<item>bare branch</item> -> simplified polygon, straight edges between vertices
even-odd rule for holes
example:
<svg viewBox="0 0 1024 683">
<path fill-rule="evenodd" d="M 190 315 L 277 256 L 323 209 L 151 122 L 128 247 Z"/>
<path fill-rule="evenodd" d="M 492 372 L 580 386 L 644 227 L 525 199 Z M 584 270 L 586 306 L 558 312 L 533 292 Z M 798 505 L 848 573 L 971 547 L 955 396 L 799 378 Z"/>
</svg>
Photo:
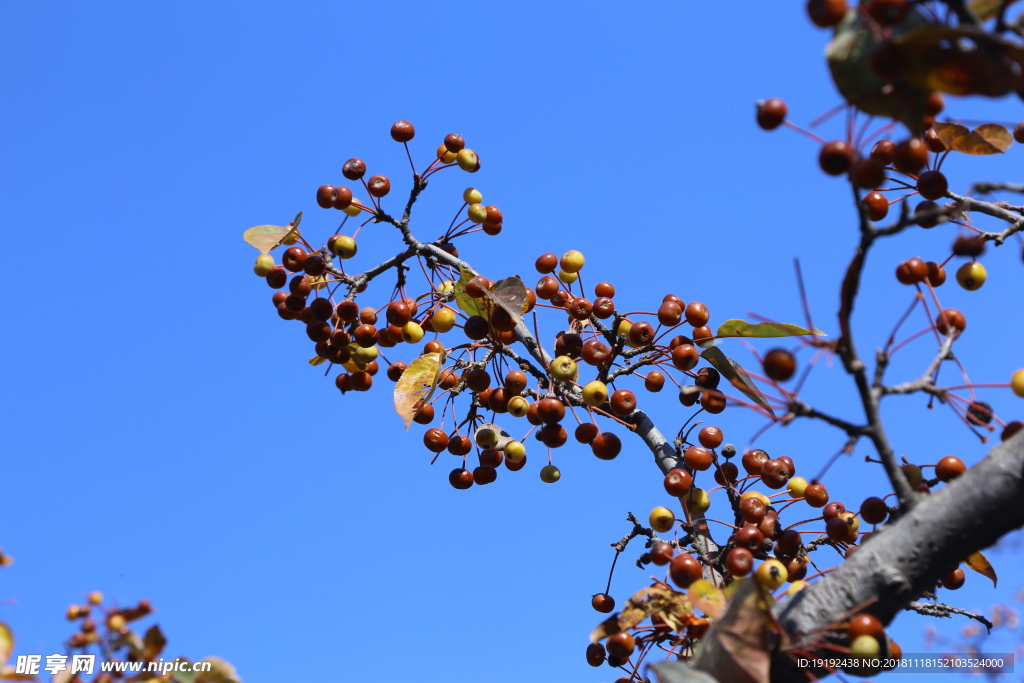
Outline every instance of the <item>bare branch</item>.
<svg viewBox="0 0 1024 683">
<path fill-rule="evenodd" d="M 952 614 L 959 614 L 975 620 L 985 625 L 990 633 L 994 625 L 982 615 L 976 614 L 963 609 L 954 607 L 940 603 L 912 602 L 907 605 L 905 609 L 929 616 L 950 618 Z"/>
</svg>

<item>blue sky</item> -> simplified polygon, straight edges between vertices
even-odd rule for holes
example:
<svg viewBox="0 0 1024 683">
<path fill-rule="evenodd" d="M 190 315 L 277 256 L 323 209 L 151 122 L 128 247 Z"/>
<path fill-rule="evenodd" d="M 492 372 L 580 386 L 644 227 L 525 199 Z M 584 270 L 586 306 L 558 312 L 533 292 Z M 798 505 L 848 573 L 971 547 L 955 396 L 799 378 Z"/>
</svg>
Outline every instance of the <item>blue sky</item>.
<svg viewBox="0 0 1024 683">
<path fill-rule="evenodd" d="M 395 212 L 408 185 L 406 160 L 387 130 L 397 118 L 415 122 L 414 158 L 427 161 L 446 132 L 459 131 L 482 158 L 483 170 L 473 177 L 451 170 L 437 176 L 417 207 L 413 225 L 425 239 L 442 233 L 468 184 L 479 187 L 507 216 L 501 236 L 465 238 L 460 253 L 485 273 L 533 280 L 536 255 L 576 248 L 587 254 L 586 282 L 613 281 L 625 310 L 651 310 L 668 291 L 709 305 L 715 323 L 754 312 L 795 323 L 802 319 L 791 262 L 800 257 L 817 326 L 834 335 L 839 280 L 853 249 L 855 224 L 846 185 L 817 171 L 817 145 L 789 131 L 763 133 L 753 123 L 754 101 L 776 95 L 788 100 L 793 120 L 805 124 L 838 103 L 822 55 L 828 34 L 812 28 L 799 6 L 739 5 L 699 14 L 686 4 L 509 5 L 394 3 L 57 4 L 0 5 L 0 57 L 5 105 L 0 113 L 0 214 L 11 238 L 7 314 L 2 334 L 5 438 L 2 545 L 18 562 L 2 572 L 0 619 L 14 627 L 21 652 L 55 652 L 70 631 L 62 611 L 94 588 L 125 604 L 147 596 L 171 642 L 167 653 L 228 658 L 248 683 L 328 675 L 431 681 L 613 680 L 612 670 L 589 670 L 582 654 L 598 615 L 589 608 L 590 595 L 604 588 L 614 542 L 630 529 L 623 517 L 666 502 L 657 470 L 637 440 L 614 462 L 596 461 L 586 449 L 568 446 L 555 454 L 564 478 L 552 487 L 537 480 L 537 456 L 525 470 L 463 493 L 447 486 L 448 460 L 431 467 L 417 428 L 404 434 L 382 374 L 370 393 L 339 396 L 331 380 L 306 364 L 311 348 L 300 326 L 280 321 L 269 304 L 270 290 L 250 272 L 256 252 L 239 238 L 250 225 L 286 222 L 305 209 L 304 233 L 320 239 L 335 229 L 338 215 L 315 207 L 316 186 L 341 182 L 340 165 L 352 155 L 392 178 Z M 985 255 L 991 282 L 975 294 L 947 285 L 939 294 L 970 320 L 958 351 L 976 382 L 1003 382 L 1024 363 L 1017 297 L 1024 282 L 1018 244 Z M 862 354 L 881 343 L 912 297 L 891 273 L 908 256 L 944 259 L 956 229 L 948 226 L 889 239 L 870 258 L 855 322 Z M 898 452 L 924 464 L 953 453 L 973 464 L 987 451 L 946 409 L 927 410 L 919 397 L 887 402 L 885 412 Z M 815 424 L 771 429 L 757 444 L 795 459 L 800 475 L 815 470 L 842 445 L 842 436 Z M 888 486 L 862 444 L 854 457 L 838 461 L 827 480 L 834 497 L 854 504 Z M 949 602 L 973 609 L 1007 599 L 1022 583 L 1013 549 L 991 553 L 1001 578 L 998 592 L 976 575 Z M 808 402 L 857 418 L 851 384 L 838 368 L 820 368 L 806 385 Z M 956 192 L 978 179 L 1012 179 L 1021 151 L 999 159 L 950 157 L 944 167 Z M 1010 122 L 1021 116 L 1019 102 L 950 101 L 950 115 Z M 394 231 L 371 225 L 360 237 L 360 257 L 367 266 L 398 250 Z M 612 585 L 620 603 L 648 580 L 632 563 L 640 549 L 623 556 Z M 762 422 L 731 408 L 716 421 L 731 442 L 743 445 Z M 935 349 L 925 340 L 894 361 L 891 378 L 920 375 Z M 639 396 L 669 433 L 686 418 L 673 397 Z M 928 621 L 907 613 L 893 625 L 905 652 L 913 652 Z M 1006 419 L 1021 418 L 1023 404 L 1004 389 L 983 394 Z M 742 344 L 729 342 L 726 353 L 752 363 Z M 821 127 L 826 139 L 843 135 L 838 119 Z M 550 315 L 541 325 L 552 336 L 559 322 Z M 384 303 L 389 285 L 368 291 Z"/>
</svg>

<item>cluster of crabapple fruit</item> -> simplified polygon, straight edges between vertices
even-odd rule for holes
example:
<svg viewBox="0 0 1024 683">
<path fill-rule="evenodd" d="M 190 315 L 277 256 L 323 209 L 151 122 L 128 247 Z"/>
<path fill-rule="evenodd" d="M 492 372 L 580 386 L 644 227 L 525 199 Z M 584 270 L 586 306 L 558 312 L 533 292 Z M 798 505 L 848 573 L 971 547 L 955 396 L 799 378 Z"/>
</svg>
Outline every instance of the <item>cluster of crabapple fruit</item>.
<svg viewBox="0 0 1024 683">
<path fill-rule="evenodd" d="M 68 639 L 67 646 L 70 650 L 86 651 L 90 646 L 97 646 L 102 653 L 114 652 L 125 647 L 131 633 L 130 623 L 150 615 L 154 609 L 148 600 L 142 599 L 134 607 L 120 608 L 103 606 L 104 596 L 100 591 L 94 591 L 88 594 L 84 604 L 71 604 L 66 611 L 66 619 L 71 622 L 77 622 L 78 628 Z M 100 672 L 92 683 L 108 683 L 129 675 L 123 672 Z"/>
<path fill-rule="evenodd" d="M 430 426 L 423 435 L 424 446 L 435 455 L 445 451 L 464 459 L 449 475 L 450 484 L 459 489 L 495 481 L 500 464 L 515 472 L 526 464 L 525 439 L 532 433 L 548 450 L 548 464 L 539 471 L 543 482 L 556 482 L 562 473 L 551 461 L 550 451 L 565 445 L 570 435 L 562 420 L 569 414 L 575 419 L 574 437 L 601 459 L 613 459 L 623 450 L 617 434 L 599 429 L 595 416 L 603 416 L 626 426 L 638 403 L 635 392 L 620 386 L 632 376 L 640 377 L 647 392 L 661 392 L 667 383 L 676 386 L 680 403 L 715 415 L 726 408 L 726 396 L 719 388 L 721 373 L 714 367 L 699 367 L 701 349 L 715 340 L 706 306 L 668 293 L 656 311 L 622 314 L 616 309 L 614 285 L 600 281 L 589 298 L 580 277 L 586 260 L 580 251 L 541 254 L 534 265 L 541 276 L 534 289 L 519 283 L 520 296 L 512 306 L 495 287 L 504 284 L 476 274 L 460 258 L 453 240 L 477 230 L 494 236 L 502 230 L 503 215 L 496 205 L 484 205 L 481 191 L 471 187 L 463 192 L 463 205 L 446 234 L 429 245 L 437 250 L 398 254 L 391 263 L 354 275 L 344 269 L 358 253 L 357 238 L 361 228 L 372 221 L 409 229 L 386 214 L 380 202 L 391 192 L 391 181 L 384 175 L 367 176 L 364 161 L 350 158 L 341 169 L 345 179 L 362 182 L 372 201 L 363 204 L 347 186 L 323 185 L 315 191 L 319 207 L 345 213 L 341 225 L 320 249 L 314 249 L 296 229 L 285 236 L 281 266 L 269 254 L 261 256 L 255 271 L 276 291 L 271 300 L 281 319 L 301 321 L 317 355 L 309 362 L 343 366 L 335 381 L 341 393 L 368 391 L 385 361 L 387 379 L 400 384 L 410 361 L 387 358 L 402 343 L 419 348 L 419 357 L 437 353 L 443 360 L 430 393 L 414 406 L 412 421 Z M 515 330 L 535 307 L 561 312 L 566 322 L 553 340 L 554 358 L 535 363 L 512 350 L 522 341 Z M 414 196 L 425 187 L 425 178 L 452 165 L 471 173 L 479 169 L 479 158 L 458 134 L 448 134 L 426 170 L 414 173 Z M 382 306 L 359 306 L 357 297 L 366 298 L 367 284 L 392 268 L 398 271 L 398 283 Z M 527 435 L 516 441 L 481 427 L 505 414 L 528 421 Z M 403 261 L 418 258 L 426 275 L 425 292 L 411 295 Z M 781 351 L 765 360 L 771 377 L 787 379 L 795 366 L 791 355 Z M 416 131 L 409 122 L 401 121 L 392 126 L 391 137 L 407 146 Z M 347 221 L 362 216 L 366 219 L 350 234 L 341 233 Z M 461 421 L 456 417 L 455 398 L 469 398 Z M 476 448 L 479 464 L 470 471 L 465 458 Z M 587 382 L 580 379 L 582 368 L 591 368 L 595 376 Z M 460 330 L 455 338 L 442 336 Z"/>
<path fill-rule="evenodd" d="M 698 474 L 714 467 L 714 483 L 727 492 L 736 515 L 735 525 L 708 519 L 732 527 L 733 531 L 711 566 L 721 575 L 724 585 L 750 577 L 769 592 L 784 588 L 783 595 L 792 596 L 808 586 L 809 577 L 808 566 L 816 568 L 811 553 L 825 545 L 834 548 L 844 558 L 853 555 L 873 531 L 862 530 L 861 524 L 882 525 L 892 512 L 883 497 L 869 496 L 856 511 L 848 510 L 842 502 L 830 500 L 824 484 L 795 476 L 795 463 L 787 455 L 774 458 L 761 449 L 747 450 L 735 465 L 736 449 L 727 444 L 719 449 L 723 438 L 720 428 L 706 425 L 698 434 L 699 445 L 688 446 L 684 454 L 685 467 L 670 471 L 664 478 L 665 493 L 681 501 L 686 520 L 677 519 L 670 507 L 656 506 L 648 516 L 652 537 L 639 563 L 666 567 L 666 581 L 685 591 L 703 580 L 706 560 L 699 559 L 698 547 L 690 535 L 670 541 L 657 537 L 677 529 L 696 530 L 710 503 L 710 493 L 693 485 Z M 591 643 L 585 657 L 591 666 L 609 665 L 635 671 L 648 650 L 686 650 L 699 638 L 707 624 L 702 621 L 692 633 L 682 636 L 665 627 L 665 620 L 655 613 L 649 626 L 639 626 L 610 635 L 605 643 Z M 875 616 L 863 612 L 833 629 L 844 635 L 851 654 L 873 657 L 883 651 L 898 659 L 900 647 L 885 636 L 883 625 Z M 922 466 L 904 464 L 903 471 L 912 487 L 925 492 L 940 483 L 948 483 L 967 471 L 963 460 L 948 455 L 933 465 L 935 478 L 925 481 Z M 786 525 L 779 519 L 785 509 L 803 503 L 821 514 Z M 964 570 L 955 566 L 939 580 L 936 587 L 957 590 L 965 584 Z M 591 603 L 596 612 L 609 613 L 615 609 L 615 601 L 607 592 L 594 595 Z M 760 485 L 779 493 L 765 493 L 750 487 Z"/>
</svg>

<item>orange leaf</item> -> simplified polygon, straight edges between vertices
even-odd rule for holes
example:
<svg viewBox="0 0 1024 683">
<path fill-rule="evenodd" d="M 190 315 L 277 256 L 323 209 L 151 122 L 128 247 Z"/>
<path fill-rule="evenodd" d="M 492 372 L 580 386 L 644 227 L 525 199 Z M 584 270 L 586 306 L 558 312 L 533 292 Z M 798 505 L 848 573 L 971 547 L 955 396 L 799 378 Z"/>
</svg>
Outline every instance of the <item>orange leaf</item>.
<svg viewBox="0 0 1024 683">
<path fill-rule="evenodd" d="M 639 591 L 628 600 L 621 613 L 610 617 L 600 624 L 590 635 L 590 640 L 595 643 L 607 637 L 631 628 L 656 612 L 661 612 L 675 603 L 674 610 L 686 610 L 683 606 L 679 604 L 679 598 L 686 599 L 685 595 L 677 592 L 664 584 L 657 584 L 645 588 Z"/>
<path fill-rule="evenodd" d="M 719 620 L 709 629 L 695 655 L 690 661 L 691 667 L 707 672 L 720 681 L 734 683 L 768 683 L 771 657 L 768 636 L 770 625 L 760 586 L 756 581 L 745 581 L 737 591 Z"/>
<path fill-rule="evenodd" d="M 1024 67 L 1024 48 L 1014 43 L 991 35 L 979 29 L 934 24 L 913 30 L 892 39 L 892 44 L 899 52 L 902 65 L 900 71 L 903 80 L 913 86 L 928 90 L 938 90 L 955 95 L 981 95 L 999 97 L 1024 86 L 1024 77 L 1021 72 Z"/>
<path fill-rule="evenodd" d="M 985 124 L 972 131 L 959 124 L 935 122 L 933 129 L 941 140 L 950 148 L 971 155 L 989 155 L 1005 152 L 1012 144 L 1012 136 L 1006 128 L 997 124 Z"/>
<path fill-rule="evenodd" d="M 979 551 L 969 556 L 965 561 L 966 565 L 973 570 L 987 577 L 993 581 L 994 587 L 997 583 L 997 578 L 995 570 L 987 558 Z"/>
<path fill-rule="evenodd" d="M 719 617 L 726 607 L 726 599 L 723 591 L 704 579 L 699 579 L 690 586 L 687 594 L 694 607 L 710 617 L 715 618 Z"/>
</svg>

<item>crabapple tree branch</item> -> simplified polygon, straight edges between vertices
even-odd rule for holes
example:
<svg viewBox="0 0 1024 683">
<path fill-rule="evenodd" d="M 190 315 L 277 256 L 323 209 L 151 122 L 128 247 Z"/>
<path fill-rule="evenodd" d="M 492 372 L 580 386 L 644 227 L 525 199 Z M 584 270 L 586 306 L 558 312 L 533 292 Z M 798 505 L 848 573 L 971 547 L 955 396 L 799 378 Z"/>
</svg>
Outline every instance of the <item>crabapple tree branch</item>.
<svg viewBox="0 0 1024 683">
<path fill-rule="evenodd" d="M 866 366 L 858 356 L 852 334 L 850 321 L 859 287 L 862 270 L 869 251 L 878 235 L 868 219 L 866 207 L 860 205 L 860 243 L 843 280 L 840 299 L 839 321 L 841 334 L 837 344 L 837 349 L 845 369 L 854 378 L 867 421 L 864 433 L 872 442 L 881 460 L 902 508 L 906 509 L 913 504 L 916 495 L 903 475 L 882 423 L 878 401 L 868 380 Z M 854 187 L 854 199 L 857 200 L 857 191 Z"/>
<path fill-rule="evenodd" d="M 912 602 L 907 605 L 906 610 L 916 612 L 927 616 L 931 616 L 949 618 L 953 614 L 962 615 L 980 622 L 991 632 L 993 625 L 989 620 L 982 615 L 965 610 L 940 603 L 918 602 Z"/>
</svg>

